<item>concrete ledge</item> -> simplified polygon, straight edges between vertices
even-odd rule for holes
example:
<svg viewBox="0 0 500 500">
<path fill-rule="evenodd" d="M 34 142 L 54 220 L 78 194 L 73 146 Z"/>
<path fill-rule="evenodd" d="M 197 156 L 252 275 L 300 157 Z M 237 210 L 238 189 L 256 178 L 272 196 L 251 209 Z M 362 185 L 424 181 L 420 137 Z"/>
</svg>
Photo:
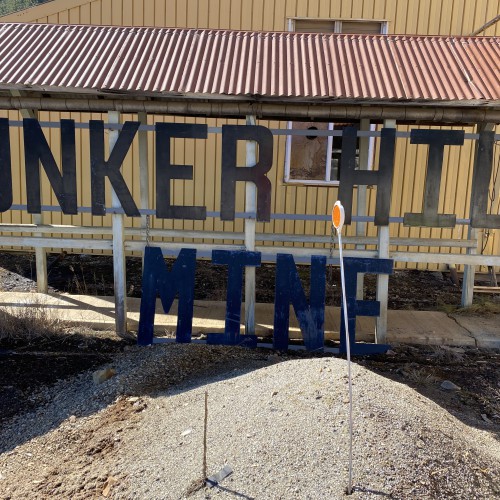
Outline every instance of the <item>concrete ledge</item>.
<svg viewBox="0 0 500 500">
<path fill-rule="evenodd" d="M 433 311 L 418 311 L 390 310 L 388 314 L 388 342 L 442 345 L 469 346 L 500 348 L 500 320 L 498 316 L 482 317 L 460 316 L 450 317 L 445 313 Z M 94 328 L 115 330 L 115 311 L 114 297 L 104 297 L 79 295 L 0 292 L 0 306 L 14 312 L 22 308 L 43 306 L 58 318 L 69 323 L 89 326 Z M 194 307 L 193 330 L 194 335 L 210 332 L 224 332 L 226 302 L 195 301 Z M 272 336 L 274 312 L 274 305 L 257 303 L 256 308 L 256 334 L 263 337 Z M 155 332 L 160 335 L 175 332 L 177 321 L 177 300 L 168 314 L 164 314 L 159 299 L 156 305 Z M 340 327 L 340 308 L 327 306 L 325 313 L 325 337 L 330 340 L 338 340 Z M 374 342 L 375 318 L 358 317 L 357 322 L 357 340 L 362 341 Z M 127 298 L 129 330 L 133 331 L 137 330 L 139 320 L 140 298 Z M 290 338 L 300 339 L 301 335 L 292 306 L 290 309 Z"/>
<path fill-rule="evenodd" d="M 469 330 L 462 327 L 453 319 L 443 312 L 433 311 L 420 311 L 390 310 L 388 313 L 388 342 L 394 342 L 424 344 L 436 345 L 463 346 L 476 346 L 475 338 Z M 500 337 L 500 330 L 497 335 Z"/>
<path fill-rule="evenodd" d="M 471 333 L 475 338 L 477 347 L 488 348 L 493 348 L 500 349 L 500 315 L 482 317 L 484 316 L 469 316 L 453 315 L 454 320 L 462 327 Z"/>
</svg>

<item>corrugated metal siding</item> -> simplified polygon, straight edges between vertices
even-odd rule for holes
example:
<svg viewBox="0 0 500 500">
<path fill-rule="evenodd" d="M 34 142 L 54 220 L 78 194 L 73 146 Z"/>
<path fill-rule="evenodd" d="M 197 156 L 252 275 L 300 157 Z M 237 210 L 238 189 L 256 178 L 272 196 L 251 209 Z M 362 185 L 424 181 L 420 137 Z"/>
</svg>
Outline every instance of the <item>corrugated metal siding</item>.
<svg viewBox="0 0 500 500">
<path fill-rule="evenodd" d="M 439 2 L 427 0 L 350 0 L 339 2 L 328 0 L 135 0 L 54 0 L 46 4 L 4 17 L 1 21 L 16 22 L 43 22 L 117 25 L 122 26 L 149 26 L 195 28 L 261 30 L 287 30 L 286 17 L 299 17 L 341 19 L 387 19 L 389 23 L 389 33 L 431 35 L 468 35 L 500 13 L 498 2 L 487 0 L 444 0 Z M 498 23 L 482 33 L 487 36 L 500 35 L 500 24 Z"/>
<path fill-rule="evenodd" d="M 389 33 L 453 36 L 467 35 L 500 13 L 498 2 L 487 0 L 449 0 L 438 2 L 427 0 L 344 0 L 340 2 L 325 0 L 56 0 L 1 20 L 12 22 L 32 22 L 194 28 L 255 30 L 287 30 L 287 17 L 362 19 L 387 19 Z M 176 204 L 185 196 L 195 204 L 206 205 L 209 210 L 217 210 L 220 197 L 220 138 L 210 135 L 207 141 L 196 141 L 195 149 L 175 143 L 175 162 L 195 165 L 195 182 L 176 180 L 174 193 Z M 306 210 L 310 213 L 328 213 L 336 199 L 337 188 L 283 185 L 283 174 L 285 140 L 281 138 L 275 141 L 274 164 L 270 177 L 273 187 L 273 211 L 279 213 Z M 410 145 L 408 141 L 399 139 L 397 143 L 391 215 L 400 216 L 405 212 L 419 210 L 423 191 L 426 154 L 424 146 Z M 470 168 L 473 154 L 472 141 L 465 141 L 464 147 L 450 147 L 444 159 L 442 189 L 446 196 L 442 211 L 466 218 L 470 194 Z M 256 224 L 258 232 L 297 233 L 304 230 L 317 234 L 329 234 L 329 224 L 293 221 Z M 391 236 L 422 236 L 466 238 L 466 228 L 462 226 L 452 229 L 405 228 L 401 225 L 391 224 Z M 77 147 L 80 167 L 79 200 L 85 206 L 90 206 L 88 178 L 84 170 L 88 161 L 88 132 L 78 131 Z M 16 198 L 19 203 L 24 182 L 23 171 L 22 133 L 14 128 L 11 132 L 13 151 L 13 177 Z M 45 213 L 46 222 L 93 225 L 110 222 L 87 214 L 71 217 Z M 175 221 L 175 227 L 222 230 L 232 225 L 214 219 L 203 222 Z M 2 221 L 30 223 L 32 218 L 25 212 L 2 213 Z M 485 252 L 500 255 L 500 231 L 496 230 L 490 238 Z M 500 22 L 483 32 L 486 36 L 500 36 Z M 56 159 L 58 154 L 57 130 L 49 135 Z M 70 116 L 77 121 L 89 121 L 91 115 L 74 113 Z M 259 121 L 264 126 L 285 127 L 285 122 Z M 370 210 L 373 214 L 376 190 L 369 190 Z M 137 161 L 127 157 L 124 169 L 137 168 Z M 173 227 L 172 221 L 155 221 L 156 226 Z M 219 125 L 228 121 L 211 119 L 207 121 L 210 126 Z M 151 165 L 154 157 L 153 137 L 150 133 Z M 150 197 L 154 192 L 154 175 L 151 169 Z M 496 147 L 495 166 L 500 160 L 500 148 Z M 369 225 L 369 234 L 376 235 L 376 228 Z M 17 112 L 7 114 L 12 119 L 19 119 Z M 53 113 L 50 118 L 57 121 L 60 115 Z M 206 173 L 215 164 L 215 173 Z M 53 196 L 45 187 L 44 196 Z M 500 211 L 500 203 L 497 198 L 496 212 Z M 40 118 L 48 120 L 48 114 L 43 113 Z M 136 185 L 133 196 L 139 198 Z M 241 221 L 237 221 L 237 229 L 241 230 Z M 237 198 L 242 206 L 243 195 Z M 95 120 L 101 115 L 92 115 Z"/>
<path fill-rule="evenodd" d="M 249 32 L 218 30 L 199 30 L 46 25 L 42 24 L 5 24 L 0 26 L 0 85 L 5 88 L 25 88 L 64 91 L 113 91 L 136 94 L 193 95 L 245 97 L 258 96 L 261 100 L 279 98 L 335 99 L 429 101 L 494 101 L 500 99 L 500 37 L 443 37 L 285 33 L 281 32 Z"/>
</svg>

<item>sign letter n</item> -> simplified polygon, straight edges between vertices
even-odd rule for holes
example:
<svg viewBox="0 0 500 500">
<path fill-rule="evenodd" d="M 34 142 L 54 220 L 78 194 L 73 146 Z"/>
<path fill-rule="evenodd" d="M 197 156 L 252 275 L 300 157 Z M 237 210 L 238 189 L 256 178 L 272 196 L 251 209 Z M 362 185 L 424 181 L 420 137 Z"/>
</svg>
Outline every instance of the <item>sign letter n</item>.
<svg viewBox="0 0 500 500">
<path fill-rule="evenodd" d="M 42 165 L 64 214 L 77 214 L 76 160 L 75 145 L 75 125 L 73 120 L 61 120 L 61 143 L 62 175 L 57 165 L 44 134 L 38 121 L 34 119 L 24 119 L 23 124 L 26 171 L 27 206 L 29 213 L 41 213 L 40 164 Z"/>
<path fill-rule="evenodd" d="M 144 257 L 144 268 L 142 280 L 142 294 L 138 332 L 138 345 L 149 345 L 153 343 L 154 331 L 154 319 L 157 294 L 159 293 L 165 314 L 169 312 L 176 295 L 179 294 L 177 327 L 176 334 L 176 341 L 180 343 L 187 343 L 191 341 L 194 298 L 194 288 L 196 257 L 196 249 L 182 249 L 171 270 L 168 270 L 160 248 L 156 247 L 146 247 Z"/>
</svg>

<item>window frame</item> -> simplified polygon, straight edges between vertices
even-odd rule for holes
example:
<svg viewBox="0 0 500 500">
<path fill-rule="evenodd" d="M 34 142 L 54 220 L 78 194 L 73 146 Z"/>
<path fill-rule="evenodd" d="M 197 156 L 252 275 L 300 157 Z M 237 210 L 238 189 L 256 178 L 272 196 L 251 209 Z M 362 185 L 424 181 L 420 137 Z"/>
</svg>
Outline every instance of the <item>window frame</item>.
<svg viewBox="0 0 500 500">
<path fill-rule="evenodd" d="M 330 33 L 342 34 L 342 22 L 365 23 L 380 23 L 381 27 L 380 35 L 387 35 L 389 22 L 387 19 L 346 18 L 323 18 L 301 17 L 288 17 L 286 20 L 286 30 L 290 32 L 295 32 L 295 25 L 296 21 L 308 21 L 320 23 L 321 22 L 334 22 L 334 30 Z"/>
</svg>

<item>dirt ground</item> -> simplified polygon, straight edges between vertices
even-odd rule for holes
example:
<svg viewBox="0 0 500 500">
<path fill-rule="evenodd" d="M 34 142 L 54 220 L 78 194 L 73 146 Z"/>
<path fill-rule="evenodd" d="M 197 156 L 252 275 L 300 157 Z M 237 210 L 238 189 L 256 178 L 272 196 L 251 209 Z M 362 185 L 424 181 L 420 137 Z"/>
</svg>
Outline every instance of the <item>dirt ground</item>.
<svg viewBox="0 0 500 500">
<path fill-rule="evenodd" d="M 500 431 L 500 351 L 471 348 L 395 345 L 387 355 L 372 357 L 358 358 L 356 362 L 390 379 L 406 384 L 434 401 L 465 422 L 482 421 Z M 87 370 L 93 370 L 111 361 L 130 344 L 111 333 L 61 327 L 60 331 L 48 335 L 17 338 L 0 334 L 0 426 L 35 407 L 38 401 L 37 396 L 43 388 Z M 408 271 L 397 271 L 390 279 L 390 308 L 437 309 L 444 306 L 457 305 L 460 300 L 460 289 L 443 273 Z M 60 258 L 56 255 L 49 255 L 49 287 L 54 291 L 103 295 L 112 294 L 112 274 L 109 257 L 72 256 Z M 36 289 L 34 260 L 31 254 L 0 253 L 0 289 L 7 291 L 29 291 Z M 224 300 L 226 274 L 223 268 L 205 262 L 199 264 L 196 279 L 196 299 Z M 274 269 L 269 265 L 257 270 L 258 302 L 268 302 L 274 299 Z M 127 264 L 129 293 L 133 296 L 140 296 L 141 263 L 139 259 L 128 259 Z M 328 304 L 339 304 L 338 272 L 334 268 L 329 275 Z M 443 380 L 449 380 L 461 388 L 456 391 L 443 391 L 440 385 Z M 374 281 L 368 277 L 366 291 L 367 298 L 374 298 Z M 309 271 L 305 267 L 301 272 L 306 276 Z M 294 356 L 308 356 L 301 353 Z"/>
<path fill-rule="evenodd" d="M 402 345 L 393 345 L 390 354 L 386 355 L 357 358 L 356 362 L 390 379 L 407 384 L 425 396 L 437 401 L 452 413 L 461 416 L 464 420 L 481 419 L 495 423 L 500 431 L 500 351 L 472 348 Z M 113 356 L 122 351 L 130 343 L 118 338 L 111 332 L 85 330 L 81 332 L 75 329 L 63 331 L 53 337 L 33 338 L 28 341 L 0 338 L 0 423 L 32 408 L 37 404 L 36 393 L 42 388 L 53 384 L 61 379 L 68 378 L 86 370 L 95 370 L 101 365 L 112 362 Z M 460 391 L 443 392 L 438 381 L 448 380 L 460 387 Z M 294 356 L 308 356 L 305 352 Z"/>
</svg>

